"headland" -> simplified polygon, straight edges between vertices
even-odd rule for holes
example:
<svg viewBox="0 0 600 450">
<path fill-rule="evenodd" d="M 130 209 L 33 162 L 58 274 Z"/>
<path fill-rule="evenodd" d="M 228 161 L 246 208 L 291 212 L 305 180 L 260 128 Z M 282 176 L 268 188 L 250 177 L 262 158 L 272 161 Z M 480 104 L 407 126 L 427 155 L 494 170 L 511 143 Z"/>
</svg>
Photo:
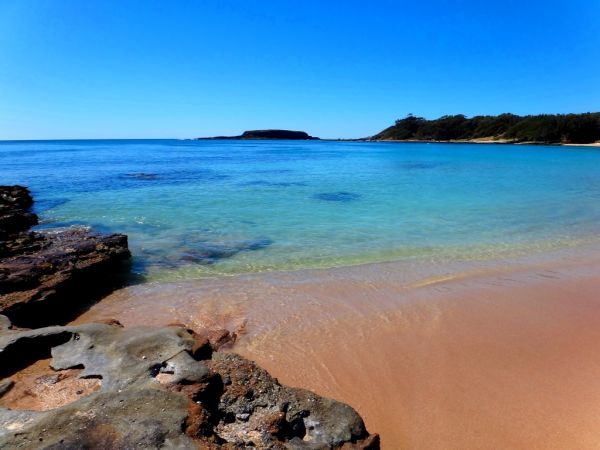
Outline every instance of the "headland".
<svg viewBox="0 0 600 450">
<path fill-rule="evenodd" d="M 476 116 L 469 118 L 461 114 L 444 116 L 437 119 L 430 120 L 410 114 L 406 117 L 398 120 L 391 126 L 374 135 L 360 140 L 374 141 L 478 143 L 549 144 L 582 145 L 600 145 L 600 113 L 568 114 L 550 114 L 522 116 L 507 113 L 496 116 Z"/>
</svg>

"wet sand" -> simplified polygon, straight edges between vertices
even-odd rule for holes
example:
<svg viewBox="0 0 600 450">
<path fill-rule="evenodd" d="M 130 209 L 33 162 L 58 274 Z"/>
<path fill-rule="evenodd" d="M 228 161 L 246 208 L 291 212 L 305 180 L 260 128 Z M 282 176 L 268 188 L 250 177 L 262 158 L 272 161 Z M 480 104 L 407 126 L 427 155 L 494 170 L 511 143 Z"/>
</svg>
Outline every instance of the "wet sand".
<svg viewBox="0 0 600 450">
<path fill-rule="evenodd" d="M 600 447 L 600 251 L 559 252 L 543 257 L 480 263 L 407 265 L 399 263 L 379 264 L 346 268 L 246 276 L 157 285 L 139 285 L 116 292 L 79 318 L 78 322 L 115 317 L 125 325 L 183 322 L 193 327 L 227 327 L 241 334 L 234 350 L 259 363 L 286 384 L 301 387 L 350 403 L 363 416 L 370 431 L 381 433 L 383 449 L 478 449 L 501 448 L 556 449 L 572 448 L 589 449 Z"/>
</svg>

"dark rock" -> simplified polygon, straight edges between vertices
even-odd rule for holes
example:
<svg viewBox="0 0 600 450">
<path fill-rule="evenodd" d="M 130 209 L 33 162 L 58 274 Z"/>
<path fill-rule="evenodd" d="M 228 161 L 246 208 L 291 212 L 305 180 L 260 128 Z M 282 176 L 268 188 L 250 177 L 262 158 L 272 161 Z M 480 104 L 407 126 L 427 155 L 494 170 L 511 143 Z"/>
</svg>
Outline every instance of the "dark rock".
<svg viewBox="0 0 600 450">
<path fill-rule="evenodd" d="M 301 131 L 297 131 L 274 129 L 267 130 L 257 130 L 245 131 L 242 135 L 234 136 L 219 136 L 208 138 L 198 138 L 201 139 L 230 139 L 253 140 L 266 139 L 273 140 L 318 140 L 319 138 L 308 135 L 306 132 Z"/>
<path fill-rule="evenodd" d="M 161 179 L 159 175 L 154 173 L 128 173 L 130 174 L 125 174 L 125 177 L 138 179 L 139 180 L 144 180 L 149 181 Z"/>
<path fill-rule="evenodd" d="M 12 186 L 0 186 L 0 206 L 7 206 L 11 208 L 22 209 L 28 209 L 34 204 L 29 189 L 25 187 L 17 185 Z"/>
<path fill-rule="evenodd" d="M 26 187 L 16 185 L 14 186 L 0 186 L 0 240 L 7 240 L 16 234 L 24 231 L 37 224 L 38 220 L 36 215 L 27 210 L 32 206 L 33 202 L 30 192 Z M 2 248 L 0 245 L 0 257 L 2 254 Z"/>
<path fill-rule="evenodd" d="M 314 195 L 314 198 L 320 200 L 336 202 L 348 202 L 356 200 L 360 198 L 360 194 L 349 192 L 341 191 L 339 192 L 321 193 Z"/>
<path fill-rule="evenodd" d="M 215 329 L 213 330 L 209 330 L 205 335 L 208 341 L 213 349 L 218 350 L 232 346 L 235 342 L 237 338 L 236 333 L 231 333 L 227 330 L 223 329 Z"/>
<path fill-rule="evenodd" d="M 400 167 L 404 169 L 414 170 L 417 169 L 433 169 L 438 167 L 442 165 L 443 164 L 435 162 L 413 161 L 407 161 L 409 162 L 404 162 L 400 164 Z"/>
<path fill-rule="evenodd" d="M 44 240 L 42 236 L 36 233 L 26 231 L 13 234 L 11 234 L 4 238 L 5 239 L 0 238 L 0 258 L 6 257 L 18 254 L 29 254 L 37 251 L 41 249 L 44 243 Z"/>
<path fill-rule="evenodd" d="M 37 222 L 37 216 L 22 208 L 30 208 L 32 200 L 27 189 L 19 186 L 9 187 L 0 187 L 0 207 L 5 221 L 0 220 L 0 314 L 6 315 L 17 325 L 31 326 L 62 322 L 69 318 L 82 303 L 96 298 L 109 291 L 116 282 L 115 276 L 122 271 L 122 262 L 130 258 L 126 236 L 117 234 L 103 235 L 84 229 L 48 230 L 40 232 L 30 232 L 28 227 Z"/>
<path fill-rule="evenodd" d="M 145 248 L 138 251 L 141 258 L 137 259 L 138 269 L 149 266 L 157 266 L 173 268 L 194 264 L 205 265 L 212 265 L 224 259 L 231 258 L 243 252 L 256 251 L 261 250 L 273 244 L 273 241 L 269 239 L 251 239 L 236 241 L 225 241 L 217 242 L 206 240 L 203 235 L 187 235 L 181 237 L 174 249 L 167 249 L 165 250 L 153 248 Z"/>
<path fill-rule="evenodd" d="M 14 382 L 12 380 L 8 379 L 3 379 L 5 380 L 0 381 L 0 397 L 1 397 L 5 394 L 14 386 Z"/>
<path fill-rule="evenodd" d="M 5 399 L 11 394 L 0 395 L 0 448 L 57 449 L 100 448 L 114 449 L 135 448 L 173 448 L 346 449 L 379 449 L 379 437 L 368 433 L 359 415 L 349 406 L 304 390 L 283 386 L 254 363 L 234 354 L 213 351 L 210 359 L 197 360 L 191 356 L 200 334 L 189 333 L 184 327 L 155 328 L 151 327 L 128 328 L 101 324 L 88 324 L 79 326 L 53 327 L 24 331 L 0 330 L 0 365 L 8 377 L 13 375 L 22 367 L 14 364 L 14 356 L 37 346 L 39 355 L 52 354 L 51 367 L 57 374 L 79 368 L 79 379 L 99 378 L 96 391 L 69 393 L 68 376 L 44 376 L 44 388 L 60 390 L 62 396 L 73 396 L 74 402 L 38 411 L 12 409 Z M 6 389 L 20 389 L 21 377 L 0 383 Z M 37 396 L 34 385 L 28 395 Z"/>
<path fill-rule="evenodd" d="M 295 187 L 306 186 L 307 184 L 303 182 L 272 182 L 264 180 L 256 180 L 252 181 L 246 182 L 239 184 L 242 186 L 247 186 L 254 187 L 252 186 L 267 187 Z"/>
<path fill-rule="evenodd" d="M 266 239 L 247 240 L 243 241 L 220 243 L 216 243 L 201 241 L 194 242 L 193 239 L 187 239 L 185 243 L 188 248 L 182 252 L 180 259 L 183 261 L 209 265 L 223 259 L 232 257 L 241 252 L 261 250 L 271 245 L 273 241 Z"/>
<path fill-rule="evenodd" d="M 69 309 L 74 309 L 85 300 L 108 292 L 116 282 L 115 275 L 122 271 L 122 262 L 130 257 L 126 235 L 101 235 L 82 229 L 72 229 L 58 232 L 36 232 L 33 239 L 37 246 L 21 247 L 22 253 L 11 255 L 0 260 L 0 312 L 10 318 L 14 323 L 31 326 L 55 321 Z"/>
</svg>

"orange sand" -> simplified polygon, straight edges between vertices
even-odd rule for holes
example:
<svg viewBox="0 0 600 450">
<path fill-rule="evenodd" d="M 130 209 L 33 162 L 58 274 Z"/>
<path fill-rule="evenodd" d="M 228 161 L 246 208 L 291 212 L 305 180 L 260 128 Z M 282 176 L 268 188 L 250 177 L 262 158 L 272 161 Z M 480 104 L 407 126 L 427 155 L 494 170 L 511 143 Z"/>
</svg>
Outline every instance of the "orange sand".
<svg viewBox="0 0 600 450">
<path fill-rule="evenodd" d="M 57 408 L 73 402 L 100 389 L 101 380 L 93 378 L 79 378 L 82 369 L 73 369 L 54 371 L 50 366 L 50 359 L 43 359 L 37 361 L 10 377 L 14 384 L 8 392 L 0 398 L 0 406 L 21 410 L 27 410 L 44 411 Z"/>
<path fill-rule="evenodd" d="M 563 255 L 539 261 L 516 261 L 455 267 L 445 271 L 433 267 L 429 276 L 396 263 L 286 274 L 270 274 L 163 285 L 142 285 L 117 292 L 84 314 L 77 322 L 113 317 L 125 324 L 185 322 L 192 326 L 225 326 L 243 332 L 234 350 L 262 365 L 283 383 L 306 388 L 353 405 L 364 418 L 370 431 L 380 433 L 383 449 L 463 449 L 524 448 L 531 449 L 600 448 L 600 256 Z"/>
</svg>

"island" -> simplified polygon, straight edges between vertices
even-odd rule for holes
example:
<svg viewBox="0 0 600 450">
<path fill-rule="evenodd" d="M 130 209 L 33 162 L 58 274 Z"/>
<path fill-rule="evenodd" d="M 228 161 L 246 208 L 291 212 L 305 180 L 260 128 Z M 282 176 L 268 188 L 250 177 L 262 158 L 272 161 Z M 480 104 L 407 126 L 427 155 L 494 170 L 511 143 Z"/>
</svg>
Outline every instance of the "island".
<svg viewBox="0 0 600 450">
<path fill-rule="evenodd" d="M 196 139 L 201 140 L 262 140 L 266 139 L 271 140 L 319 140 L 320 138 L 311 136 L 307 133 L 303 131 L 298 131 L 275 129 L 268 129 L 266 130 L 255 130 L 245 131 L 242 135 L 234 136 L 221 136 L 198 138 Z"/>
</svg>

